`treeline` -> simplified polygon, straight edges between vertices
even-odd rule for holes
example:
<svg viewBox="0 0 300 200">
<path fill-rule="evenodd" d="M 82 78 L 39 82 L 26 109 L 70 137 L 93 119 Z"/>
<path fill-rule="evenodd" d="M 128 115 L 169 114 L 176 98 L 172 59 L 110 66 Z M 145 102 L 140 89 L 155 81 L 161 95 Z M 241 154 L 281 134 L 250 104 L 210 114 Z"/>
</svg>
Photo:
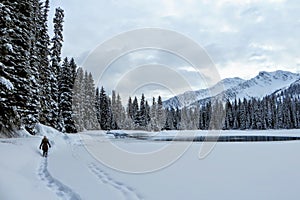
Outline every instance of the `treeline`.
<svg viewBox="0 0 300 200">
<path fill-rule="evenodd" d="M 225 109 L 226 115 L 223 128 L 226 129 L 285 129 L 300 129 L 300 100 L 299 96 L 295 96 L 290 94 L 279 93 L 281 94 L 267 96 L 261 100 L 257 99 L 245 100 L 241 101 L 239 100 L 232 103 L 226 101 Z"/>
<path fill-rule="evenodd" d="M 163 107 L 163 103 L 161 97 L 159 96 L 156 103 L 156 101 L 154 97 L 150 106 L 148 102 L 145 98 L 143 93 L 139 101 L 137 97 L 133 98 L 129 97 L 126 107 L 127 108 L 123 107 L 120 95 L 113 91 L 111 97 L 107 95 L 105 89 L 102 87 L 101 89 L 97 88 L 96 91 L 95 103 L 97 120 L 100 124 L 100 128 L 104 130 L 117 129 L 128 129 L 126 130 L 140 129 L 152 131 L 157 131 L 163 129 L 165 125 L 166 117 L 166 112 Z"/>
<path fill-rule="evenodd" d="M 233 130 L 236 129 L 240 130 L 251 129 L 256 129 L 260 130 L 267 129 L 300 129 L 300 100 L 299 96 L 282 92 L 279 94 L 275 94 L 267 96 L 261 99 L 257 99 L 253 98 L 248 100 L 244 98 L 243 100 L 239 99 L 232 102 L 228 100 L 224 103 L 218 101 L 214 103 L 210 101 L 203 106 L 194 108 L 186 108 L 174 110 L 173 108 L 166 110 L 166 117 L 167 115 L 165 129 L 198 129 L 202 130 L 215 129 Z"/>
<path fill-rule="evenodd" d="M 232 102 L 228 100 L 226 102 L 216 101 L 209 101 L 203 106 L 192 107 L 190 108 L 185 107 L 181 109 L 177 108 L 171 108 L 165 109 L 160 96 L 156 102 L 154 97 L 151 106 L 145 99 L 143 94 L 139 101 L 135 96 L 133 100 L 130 96 L 125 110 L 122 105 L 120 96 L 113 91 L 111 99 L 106 93 L 103 87 L 96 90 L 96 115 L 101 128 L 105 130 L 112 129 L 141 129 L 150 131 L 169 130 L 207 130 L 212 129 L 235 130 L 256 129 L 260 130 L 267 129 L 296 129 L 300 128 L 300 100 L 299 96 L 283 92 L 267 96 L 261 99 L 237 99 Z"/>
</svg>

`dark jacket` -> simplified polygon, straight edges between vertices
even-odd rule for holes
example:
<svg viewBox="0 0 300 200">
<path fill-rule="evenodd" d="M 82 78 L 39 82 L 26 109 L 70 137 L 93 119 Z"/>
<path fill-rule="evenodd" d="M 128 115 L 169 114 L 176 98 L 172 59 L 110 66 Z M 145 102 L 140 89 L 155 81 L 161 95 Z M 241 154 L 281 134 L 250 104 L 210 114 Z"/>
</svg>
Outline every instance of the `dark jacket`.
<svg viewBox="0 0 300 200">
<path fill-rule="evenodd" d="M 47 138 L 43 138 L 39 148 L 41 149 L 41 147 L 43 151 L 48 151 L 48 144 L 50 148 L 51 146 L 48 139 Z"/>
</svg>

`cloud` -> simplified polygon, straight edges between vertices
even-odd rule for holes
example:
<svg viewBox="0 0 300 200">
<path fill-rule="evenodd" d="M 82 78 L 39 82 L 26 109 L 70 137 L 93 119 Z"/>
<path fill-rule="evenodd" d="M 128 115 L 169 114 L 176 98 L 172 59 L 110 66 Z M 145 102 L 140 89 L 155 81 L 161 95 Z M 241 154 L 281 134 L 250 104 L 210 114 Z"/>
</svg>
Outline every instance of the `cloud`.
<svg viewBox="0 0 300 200">
<path fill-rule="evenodd" d="M 189 72 L 198 72 L 198 71 L 195 67 L 191 66 L 183 66 L 179 67 L 179 70 Z"/>
<path fill-rule="evenodd" d="M 83 2 L 79 0 L 67 1 L 51 0 L 52 10 L 49 17 L 53 17 L 54 6 L 62 6 L 65 10 L 64 37 L 63 56 L 76 56 L 78 62 L 85 60 L 83 52 L 91 52 L 100 44 L 120 33 L 140 28 L 151 27 L 173 30 L 187 36 L 205 49 L 217 67 L 222 78 L 237 76 L 245 78 L 256 75 L 258 71 L 279 69 L 295 71 L 299 71 L 298 53 L 300 49 L 300 4 L 295 0 L 190 0 L 184 1 L 162 0 L 145 1 L 135 0 L 87 0 Z M 119 66 L 127 67 L 155 63 L 174 67 L 194 82 L 193 88 L 201 87 L 201 82 L 197 81 L 192 68 L 181 59 L 163 52 L 149 51 L 138 51 L 120 59 L 115 63 L 115 67 L 110 72 L 112 78 L 117 78 L 124 72 L 117 70 Z M 174 40 L 173 45 L 180 49 L 185 47 L 178 45 L 178 41 Z M 48 23 L 51 31 L 52 24 Z"/>
<path fill-rule="evenodd" d="M 255 53 L 254 52 L 251 56 L 250 54 L 249 61 L 264 62 L 267 60 L 267 56 L 261 54 Z"/>
<path fill-rule="evenodd" d="M 265 44 L 267 43 L 263 44 L 263 43 L 261 44 L 253 42 L 254 43 L 250 43 L 249 46 L 251 48 L 258 49 L 266 51 L 277 51 L 285 49 L 281 46 L 274 44 Z"/>
</svg>

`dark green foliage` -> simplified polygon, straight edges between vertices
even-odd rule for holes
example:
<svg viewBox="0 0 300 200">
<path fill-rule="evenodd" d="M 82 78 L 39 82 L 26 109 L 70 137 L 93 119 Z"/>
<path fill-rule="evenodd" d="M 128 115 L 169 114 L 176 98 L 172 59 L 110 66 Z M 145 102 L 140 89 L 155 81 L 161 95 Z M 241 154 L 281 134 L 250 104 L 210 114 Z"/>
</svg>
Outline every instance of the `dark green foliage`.
<svg viewBox="0 0 300 200">
<path fill-rule="evenodd" d="M 60 79 L 59 92 L 60 93 L 59 100 L 59 108 L 60 114 L 59 116 L 60 120 L 59 128 L 60 126 L 60 131 L 68 133 L 75 133 L 76 131 L 75 122 L 74 124 L 73 118 L 72 103 L 74 80 L 74 68 L 76 68 L 76 66 L 73 59 L 72 58 L 73 61 L 69 63 L 68 59 L 66 57 L 62 65 L 60 76 L 59 81 Z"/>
<path fill-rule="evenodd" d="M 51 93 L 50 91 L 52 103 L 51 101 L 50 113 L 49 122 L 51 126 L 59 129 L 59 125 L 60 121 L 59 116 L 59 80 L 59 76 L 61 72 L 61 64 L 60 66 L 61 58 L 61 53 L 63 38 L 62 32 L 63 30 L 63 24 L 64 12 L 61 8 L 57 8 L 55 11 L 55 16 L 53 20 L 54 26 L 54 36 L 51 41 L 52 45 L 50 52 L 51 60 L 51 68 L 50 85 Z"/>
</svg>

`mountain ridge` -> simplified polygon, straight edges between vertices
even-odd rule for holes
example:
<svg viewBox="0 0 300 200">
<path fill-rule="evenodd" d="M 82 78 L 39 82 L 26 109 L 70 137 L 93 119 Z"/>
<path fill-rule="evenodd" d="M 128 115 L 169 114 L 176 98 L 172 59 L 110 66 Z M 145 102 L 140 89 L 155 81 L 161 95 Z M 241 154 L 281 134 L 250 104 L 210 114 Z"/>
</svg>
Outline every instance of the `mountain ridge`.
<svg viewBox="0 0 300 200">
<path fill-rule="evenodd" d="M 276 91 L 282 90 L 288 87 L 295 82 L 300 81 L 300 74 L 281 70 L 271 72 L 263 71 L 259 72 L 256 76 L 248 80 L 245 80 L 238 77 L 232 78 L 226 78 L 222 80 L 210 88 L 206 89 L 202 89 L 194 91 L 188 91 L 182 94 L 173 97 L 163 102 L 166 109 L 171 107 L 175 108 L 178 107 L 178 108 L 200 105 L 204 102 L 206 102 L 212 98 L 217 98 L 228 99 L 232 100 L 240 98 L 240 99 L 261 98 L 265 96 L 273 93 Z M 211 95 L 213 91 L 217 88 L 223 88 L 225 89 L 221 91 L 213 94 L 216 95 Z"/>
</svg>

